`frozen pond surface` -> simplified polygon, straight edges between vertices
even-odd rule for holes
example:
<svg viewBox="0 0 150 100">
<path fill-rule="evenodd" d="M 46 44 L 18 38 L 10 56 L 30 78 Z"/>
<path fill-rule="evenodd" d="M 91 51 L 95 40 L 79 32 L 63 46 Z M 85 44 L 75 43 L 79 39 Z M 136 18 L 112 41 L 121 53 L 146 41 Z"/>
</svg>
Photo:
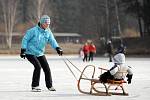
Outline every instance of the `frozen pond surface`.
<svg viewBox="0 0 150 100">
<path fill-rule="evenodd" d="M 76 99 L 85 100 L 117 100 L 115 99 L 124 100 L 150 100 L 150 94 L 149 96 L 150 90 L 150 58 L 126 58 L 126 63 L 131 66 L 132 66 L 134 74 L 132 82 L 132 84 L 128 85 L 125 87 L 127 91 L 129 94 L 129 96 L 120 96 L 116 95 L 108 96 L 93 96 L 80 93 L 77 88 L 77 82 L 63 61 L 62 58 L 56 55 L 48 55 L 47 58 L 51 69 L 53 80 L 54 87 L 55 87 L 57 91 L 55 92 L 50 92 L 46 89 L 45 84 L 43 72 L 43 70 L 41 74 L 40 86 L 42 90 L 43 91 L 38 93 L 32 92 L 31 91 L 31 87 L 30 87 L 32 76 L 33 67 L 26 59 L 22 59 L 18 56 L 0 56 L 0 100 L 55 100 L 78 100 Z M 95 58 L 93 62 L 82 62 L 82 59 L 77 56 L 73 56 L 71 55 L 65 57 L 69 59 L 69 60 L 81 70 L 87 65 L 93 65 L 97 67 L 97 68 L 100 67 L 109 68 L 112 64 L 108 62 L 108 58 L 99 57 Z M 78 78 L 80 74 L 81 73 L 75 73 Z"/>
</svg>

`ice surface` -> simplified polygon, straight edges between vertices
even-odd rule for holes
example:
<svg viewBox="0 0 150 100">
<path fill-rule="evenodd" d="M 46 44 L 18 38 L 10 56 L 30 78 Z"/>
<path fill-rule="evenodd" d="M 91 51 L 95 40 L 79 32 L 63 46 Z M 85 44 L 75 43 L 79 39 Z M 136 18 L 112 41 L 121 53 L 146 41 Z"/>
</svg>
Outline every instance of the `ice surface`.
<svg viewBox="0 0 150 100">
<path fill-rule="evenodd" d="M 31 86 L 30 88 L 31 83 L 33 68 L 33 66 L 26 60 L 28 59 L 21 59 L 18 54 L 18 56 L 0 56 L 0 100 L 55 100 L 79 100 L 77 99 L 84 100 L 117 100 L 115 99 L 124 100 L 150 100 L 150 58 L 126 58 L 126 63 L 132 67 L 134 74 L 132 84 L 126 86 L 125 88 L 126 90 L 129 94 L 129 96 L 120 96 L 116 95 L 110 96 L 93 96 L 80 93 L 77 88 L 77 82 L 65 64 L 62 59 L 67 58 L 76 66 L 81 70 L 87 65 L 93 65 L 97 67 L 101 67 L 108 68 L 113 64 L 108 62 L 108 58 L 102 57 L 96 57 L 93 62 L 82 62 L 82 59 L 75 55 L 70 55 L 63 57 L 65 58 L 55 55 L 47 55 L 48 63 L 49 63 L 52 74 L 53 80 L 53 84 L 57 91 L 55 92 L 49 92 L 45 86 L 44 75 L 42 69 L 40 84 L 41 89 L 42 87 L 42 92 L 37 93 L 33 92 L 31 92 Z M 77 78 L 81 74 L 75 71 L 74 71 Z"/>
</svg>

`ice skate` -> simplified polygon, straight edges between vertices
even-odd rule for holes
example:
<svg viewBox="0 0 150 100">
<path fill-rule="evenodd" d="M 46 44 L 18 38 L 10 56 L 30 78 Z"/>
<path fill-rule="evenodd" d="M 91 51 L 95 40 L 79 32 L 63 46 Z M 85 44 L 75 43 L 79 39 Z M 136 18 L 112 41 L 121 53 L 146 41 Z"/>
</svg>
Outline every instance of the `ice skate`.
<svg viewBox="0 0 150 100">
<path fill-rule="evenodd" d="M 53 86 L 50 88 L 47 89 L 50 91 L 56 91 L 54 87 Z"/>
<path fill-rule="evenodd" d="M 39 86 L 35 87 L 32 87 L 32 92 L 41 92 L 41 88 L 40 90 Z"/>
</svg>

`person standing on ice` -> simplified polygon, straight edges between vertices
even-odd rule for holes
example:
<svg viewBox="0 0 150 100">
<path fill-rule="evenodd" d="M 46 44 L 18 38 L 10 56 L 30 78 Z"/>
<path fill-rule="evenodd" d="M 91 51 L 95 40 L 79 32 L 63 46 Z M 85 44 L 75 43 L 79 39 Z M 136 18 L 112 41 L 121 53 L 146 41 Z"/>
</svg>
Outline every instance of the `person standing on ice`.
<svg viewBox="0 0 150 100">
<path fill-rule="evenodd" d="M 89 50 L 89 46 L 87 42 L 86 42 L 83 47 L 83 51 L 84 55 L 83 62 L 86 61 L 88 61 Z"/>
<path fill-rule="evenodd" d="M 39 87 L 40 76 L 41 68 L 43 69 L 45 76 L 46 87 L 47 87 L 49 91 L 56 91 L 53 86 L 52 81 L 51 72 L 49 66 L 49 65 L 46 58 L 44 54 L 45 50 L 45 47 L 47 43 L 51 45 L 51 47 L 55 49 L 60 56 L 62 56 L 63 52 L 63 51 L 59 46 L 52 33 L 49 27 L 50 23 L 50 17 L 47 15 L 43 15 L 40 19 L 37 25 L 30 29 L 26 31 L 26 33 L 23 38 L 22 41 L 21 48 L 21 52 L 20 54 L 21 58 L 27 58 L 29 62 L 33 64 L 34 68 L 33 74 L 31 87 L 33 92 L 39 92 L 42 90 Z"/>
<path fill-rule="evenodd" d="M 102 82 L 106 83 L 107 81 L 107 79 L 111 79 L 120 80 L 125 79 L 123 78 L 127 77 L 128 84 L 130 84 L 132 79 L 133 73 L 131 67 L 125 64 L 125 57 L 124 52 L 125 54 L 125 49 L 122 49 L 121 51 L 120 49 L 114 57 L 114 66 L 109 70 L 101 75 L 100 74 L 100 79 L 98 79 Z M 123 72 L 128 72 L 126 73 L 121 73 Z"/>
<path fill-rule="evenodd" d="M 121 42 L 117 49 L 116 53 L 121 52 L 124 50 L 126 50 L 126 46 Z"/>
<path fill-rule="evenodd" d="M 93 61 L 94 54 L 96 54 L 96 47 L 92 41 L 89 45 L 89 57 L 88 61 Z"/>
<path fill-rule="evenodd" d="M 112 62 L 113 49 L 112 42 L 109 40 L 107 43 L 106 48 L 109 58 L 109 62 Z"/>
</svg>

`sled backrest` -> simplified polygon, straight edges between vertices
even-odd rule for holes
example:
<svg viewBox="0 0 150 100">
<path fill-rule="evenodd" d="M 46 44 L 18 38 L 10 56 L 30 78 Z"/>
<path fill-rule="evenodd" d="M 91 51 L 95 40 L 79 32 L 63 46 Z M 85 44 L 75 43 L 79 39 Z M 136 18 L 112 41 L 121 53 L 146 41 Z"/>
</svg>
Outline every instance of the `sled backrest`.
<svg viewBox="0 0 150 100">
<path fill-rule="evenodd" d="M 117 79 L 124 79 L 127 74 L 128 73 L 126 69 L 121 70 L 123 69 L 121 69 L 113 76 Z M 102 74 L 107 71 L 109 70 L 101 67 L 99 67 L 100 71 L 100 74 Z"/>
<path fill-rule="evenodd" d="M 126 75 L 127 75 L 127 71 L 120 71 L 116 72 L 116 74 L 114 76 L 115 79 L 125 79 Z"/>
</svg>

